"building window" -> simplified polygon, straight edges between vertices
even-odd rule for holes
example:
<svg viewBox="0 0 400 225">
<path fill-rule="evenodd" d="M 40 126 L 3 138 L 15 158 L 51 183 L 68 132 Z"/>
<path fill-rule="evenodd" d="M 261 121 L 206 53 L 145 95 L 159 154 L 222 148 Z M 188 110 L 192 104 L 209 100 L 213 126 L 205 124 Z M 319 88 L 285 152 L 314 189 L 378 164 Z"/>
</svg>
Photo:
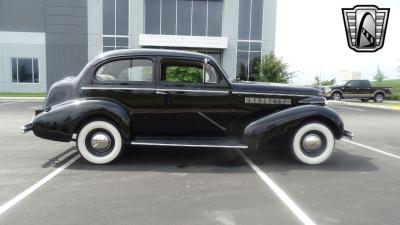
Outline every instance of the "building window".
<svg viewBox="0 0 400 225">
<path fill-rule="evenodd" d="M 120 49 L 125 49 L 129 47 L 129 0 L 103 0 L 103 51 L 106 51 Z"/>
<path fill-rule="evenodd" d="M 239 16 L 238 31 L 237 54 L 237 62 L 236 77 L 242 80 L 255 80 L 256 67 L 261 58 L 262 27 L 263 13 L 263 0 L 240 0 L 239 5 Z"/>
<path fill-rule="evenodd" d="M 223 4 L 222 0 L 146 0 L 145 4 L 145 34 L 152 34 L 175 35 L 200 36 L 221 36 L 222 30 L 222 10 Z"/>
<path fill-rule="evenodd" d="M 38 59 L 36 58 L 13 58 L 11 59 L 12 67 L 12 82 L 17 83 L 39 83 L 39 78 Z"/>
</svg>

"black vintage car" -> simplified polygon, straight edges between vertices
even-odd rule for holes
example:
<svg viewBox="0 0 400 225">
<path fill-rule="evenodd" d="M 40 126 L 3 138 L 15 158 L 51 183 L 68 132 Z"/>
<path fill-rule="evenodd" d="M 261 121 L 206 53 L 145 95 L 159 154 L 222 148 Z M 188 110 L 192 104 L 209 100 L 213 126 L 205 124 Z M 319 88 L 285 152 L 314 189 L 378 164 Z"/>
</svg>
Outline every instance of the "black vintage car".
<svg viewBox="0 0 400 225">
<path fill-rule="evenodd" d="M 269 140 L 281 140 L 290 147 L 296 159 L 307 164 L 319 164 L 328 159 L 334 150 L 335 140 L 345 136 L 352 137 L 351 133 L 344 130 L 343 122 L 335 111 L 324 106 L 325 100 L 320 89 L 253 82 L 232 82 L 212 57 L 203 54 L 181 51 L 141 49 L 111 51 L 100 55 L 89 62 L 77 77 L 68 77 L 54 84 L 50 89 L 43 107 L 36 110 L 32 123 L 22 127 L 25 132 L 32 130 L 36 136 L 51 140 L 66 142 L 75 141 L 80 154 L 89 162 L 97 164 L 109 163 L 116 159 L 126 146 L 148 145 L 155 146 L 176 146 L 210 148 L 257 149 Z"/>
</svg>

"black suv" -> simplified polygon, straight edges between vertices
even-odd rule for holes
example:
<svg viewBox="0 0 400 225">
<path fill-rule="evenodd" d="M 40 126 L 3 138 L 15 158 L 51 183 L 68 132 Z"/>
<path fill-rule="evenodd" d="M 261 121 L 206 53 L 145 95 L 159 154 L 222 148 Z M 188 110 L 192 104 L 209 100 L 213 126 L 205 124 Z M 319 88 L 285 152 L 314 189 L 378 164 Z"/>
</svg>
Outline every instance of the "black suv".
<svg viewBox="0 0 400 225">
<path fill-rule="evenodd" d="M 232 82 L 212 57 L 202 54 L 182 51 L 141 49 L 111 51 L 100 55 L 89 62 L 77 77 L 69 77 L 54 84 L 50 89 L 43 107 L 35 111 L 35 116 L 32 122 L 23 128 L 25 132 L 32 130 L 36 136 L 47 139 L 66 142 L 75 141 L 80 154 L 88 161 L 97 164 L 110 163 L 118 157 L 125 146 L 136 146 L 140 145 L 237 149 L 258 148 L 268 140 L 280 138 L 291 148 L 296 159 L 307 164 L 316 164 L 324 162 L 333 153 L 335 141 L 343 136 L 352 137 L 351 133 L 344 130 L 343 122 L 335 111 L 324 106 L 325 102 L 321 90 L 314 88 L 251 82 Z"/>
</svg>

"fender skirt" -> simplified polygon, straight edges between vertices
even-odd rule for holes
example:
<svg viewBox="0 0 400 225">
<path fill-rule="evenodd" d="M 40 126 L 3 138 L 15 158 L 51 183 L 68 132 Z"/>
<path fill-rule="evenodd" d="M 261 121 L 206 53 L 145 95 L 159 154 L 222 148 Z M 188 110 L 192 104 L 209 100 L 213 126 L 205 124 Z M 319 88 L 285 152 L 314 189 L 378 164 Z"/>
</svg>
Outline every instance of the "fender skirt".
<svg viewBox="0 0 400 225">
<path fill-rule="evenodd" d="M 127 109 L 117 102 L 103 99 L 81 99 L 79 100 L 75 100 L 67 101 L 52 107 L 48 107 L 34 118 L 32 125 L 32 129 L 35 135 L 42 138 L 51 140 L 67 142 L 71 141 L 73 133 L 76 133 L 82 124 L 93 118 L 100 118 L 107 119 L 115 123 L 115 124 L 120 131 L 124 141 L 130 141 L 130 117 Z"/>
<path fill-rule="evenodd" d="M 337 113 L 333 110 L 325 106 L 309 105 L 302 105 L 277 112 L 261 118 L 247 125 L 243 134 L 243 142 L 252 148 L 257 148 L 260 143 L 271 138 L 287 135 L 292 135 L 293 131 L 300 125 L 308 121 L 320 121 L 329 126 L 332 130 L 336 139 L 340 139 L 344 133 L 344 127 L 343 122 Z"/>
</svg>

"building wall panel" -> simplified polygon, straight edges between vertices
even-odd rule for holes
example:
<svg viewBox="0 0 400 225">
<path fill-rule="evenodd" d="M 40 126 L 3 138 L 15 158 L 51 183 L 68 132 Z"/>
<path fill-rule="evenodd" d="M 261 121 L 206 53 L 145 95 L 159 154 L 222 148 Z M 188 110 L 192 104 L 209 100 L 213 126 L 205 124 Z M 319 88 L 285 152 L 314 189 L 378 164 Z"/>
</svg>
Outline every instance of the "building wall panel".
<svg viewBox="0 0 400 225">
<path fill-rule="evenodd" d="M 55 82 L 67 76 L 77 75 L 87 62 L 88 54 L 88 32 L 87 25 L 88 21 L 87 12 L 87 0 L 76 0 L 72 1 L 66 0 L 45 0 L 45 20 L 46 42 L 47 68 L 47 89 Z"/>
</svg>

